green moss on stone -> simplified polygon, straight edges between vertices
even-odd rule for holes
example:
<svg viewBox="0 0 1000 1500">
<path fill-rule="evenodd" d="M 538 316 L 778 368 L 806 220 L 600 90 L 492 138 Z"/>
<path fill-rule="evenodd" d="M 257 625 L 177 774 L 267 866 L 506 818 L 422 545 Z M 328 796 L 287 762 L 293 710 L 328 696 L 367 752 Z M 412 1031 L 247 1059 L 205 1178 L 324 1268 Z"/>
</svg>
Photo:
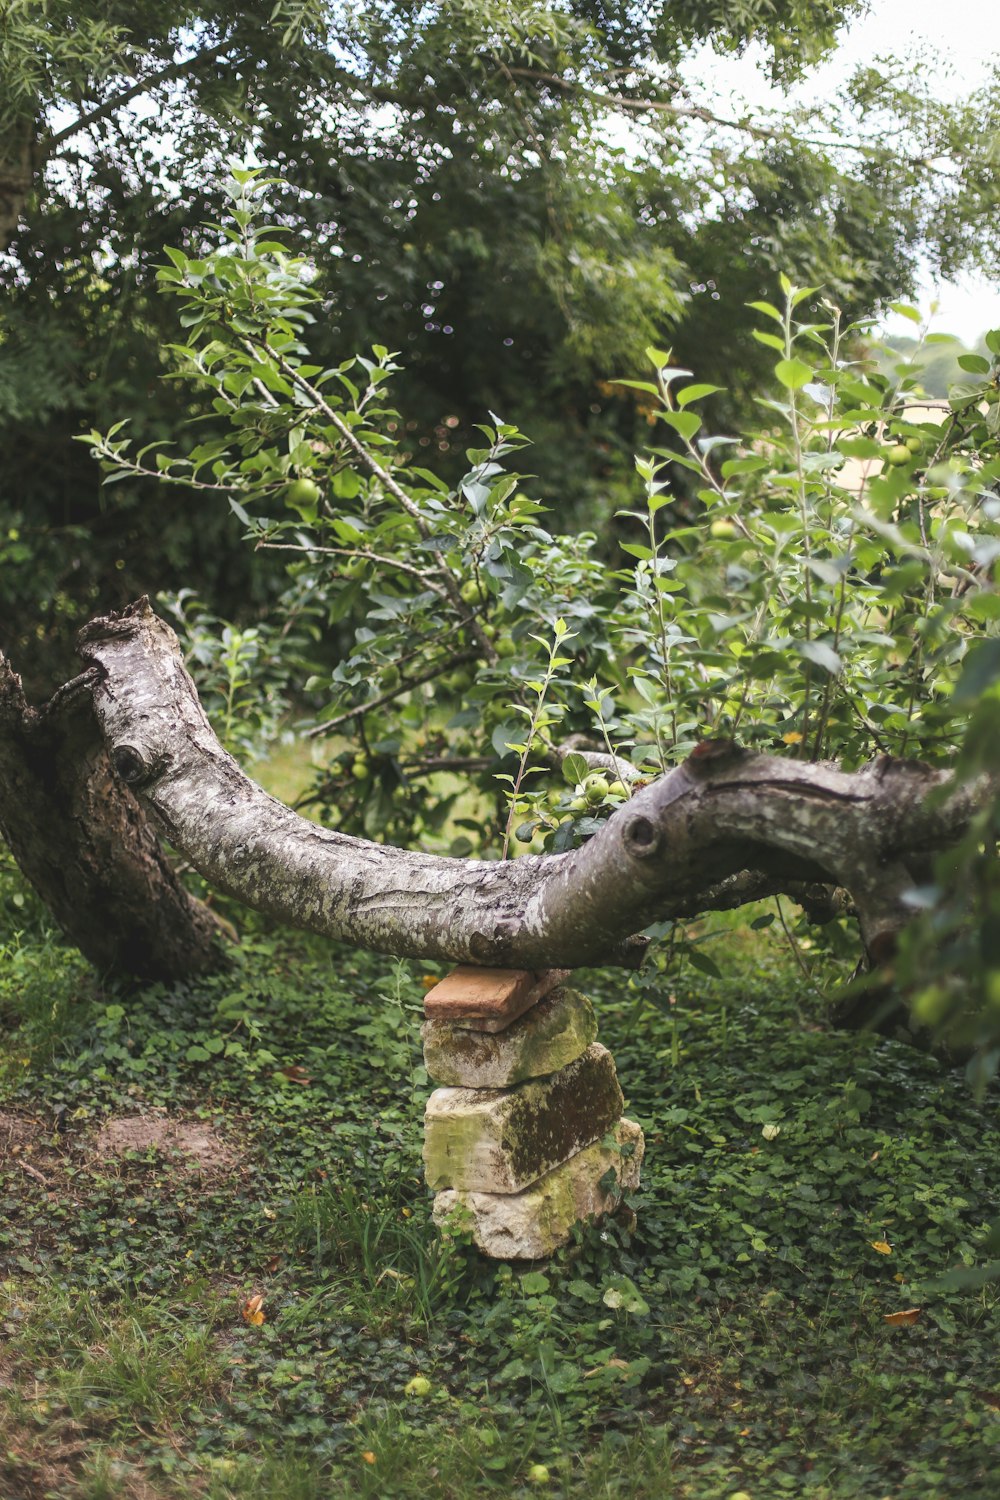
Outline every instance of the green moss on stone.
<svg viewBox="0 0 1000 1500">
<path fill-rule="evenodd" d="M 425 1160 L 429 1185 L 501 1193 L 517 1193 L 563 1161 L 604 1136 L 621 1116 L 623 1099 L 610 1053 L 594 1043 L 577 1061 L 553 1075 L 506 1090 L 440 1089 L 429 1099 L 425 1123 Z"/>
<path fill-rule="evenodd" d="M 478 1088 L 508 1088 L 528 1080 L 548 1076 L 565 1067 L 581 1056 L 597 1037 L 597 1022 L 590 999 L 566 987 L 560 987 L 502 1032 L 490 1034 L 470 1030 L 449 1022 L 426 1021 L 423 1030 L 425 1063 L 432 1079 L 447 1086 Z"/>
</svg>

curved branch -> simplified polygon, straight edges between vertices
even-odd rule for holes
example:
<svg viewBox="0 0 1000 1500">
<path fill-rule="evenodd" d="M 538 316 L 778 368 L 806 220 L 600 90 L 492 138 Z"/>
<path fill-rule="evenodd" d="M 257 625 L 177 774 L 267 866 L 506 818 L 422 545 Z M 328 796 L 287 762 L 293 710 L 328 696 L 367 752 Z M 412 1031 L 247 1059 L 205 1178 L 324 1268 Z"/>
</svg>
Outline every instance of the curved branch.
<svg viewBox="0 0 1000 1500">
<path fill-rule="evenodd" d="M 172 842 L 214 885 L 287 923 L 396 955 L 528 968 L 637 963 L 644 948 L 643 927 L 689 910 L 698 894 L 734 905 L 739 890 L 760 894 L 763 876 L 780 889 L 790 881 L 839 887 L 851 893 L 869 952 L 877 953 L 906 921 L 907 860 L 955 839 L 990 789 L 983 783 L 960 786 L 947 797 L 928 797 L 950 778 L 919 763 L 881 760 L 855 774 L 743 751 L 730 742 L 705 742 L 680 766 L 639 792 L 585 846 L 569 853 L 499 862 L 453 859 L 386 847 L 322 828 L 300 817 L 256 786 L 217 742 L 187 674 L 175 635 L 142 599 L 122 614 L 93 621 L 81 634 L 81 654 L 101 675 L 93 700 L 117 772 L 152 812 Z"/>
</svg>

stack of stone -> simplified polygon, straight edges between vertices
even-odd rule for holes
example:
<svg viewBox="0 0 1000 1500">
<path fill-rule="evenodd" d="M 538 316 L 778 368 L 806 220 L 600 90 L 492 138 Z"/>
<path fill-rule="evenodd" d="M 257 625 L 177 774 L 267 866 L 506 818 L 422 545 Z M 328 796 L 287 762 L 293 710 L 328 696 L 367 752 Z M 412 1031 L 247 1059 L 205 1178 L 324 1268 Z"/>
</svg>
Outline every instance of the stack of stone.
<svg viewBox="0 0 1000 1500">
<path fill-rule="evenodd" d="M 596 1042 L 597 1026 L 590 1001 L 564 983 L 569 972 L 460 968 L 428 992 L 425 999 L 424 1056 L 429 1076 L 438 1085 L 426 1108 L 424 1158 L 428 1185 L 435 1191 L 434 1218 L 440 1224 L 461 1222 L 482 1252 L 498 1259 L 539 1259 L 569 1240 L 573 1224 L 613 1210 L 624 1193 L 637 1187 L 643 1147 L 641 1127 L 622 1117 L 624 1102 L 611 1054 Z"/>
</svg>

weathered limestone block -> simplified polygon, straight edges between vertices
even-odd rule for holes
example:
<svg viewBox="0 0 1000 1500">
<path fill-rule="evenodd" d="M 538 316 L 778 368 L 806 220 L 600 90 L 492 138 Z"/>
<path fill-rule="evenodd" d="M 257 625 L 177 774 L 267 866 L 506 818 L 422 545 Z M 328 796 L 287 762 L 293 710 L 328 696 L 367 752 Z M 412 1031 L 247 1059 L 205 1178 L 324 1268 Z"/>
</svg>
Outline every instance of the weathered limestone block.
<svg viewBox="0 0 1000 1500">
<path fill-rule="evenodd" d="M 610 1052 L 596 1042 L 575 1062 L 549 1077 L 524 1083 L 508 1091 L 438 1088 L 428 1100 L 425 1116 L 424 1160 L 428 1185 L 435 1190 L 448 1188 L 495 1193 L 519 1193 L 545 1173 L 600 1138 L 620 1118 L 624 1103 Z"/>
<path fill-rule="evenodd" d="M 425 1064 L 430 1077 L 440 1085 L 480 1089 L 508 1088 L 524 1081 L 549 1075 L 577 1060 L 597 1037 L 597 1023 L 590 1000 L 572 989 L 560 986 L 498 1034 L 483 1033 L 443 1020 L 425 1020 L 422 1031 Z"/>
<path fill-rule="evenodd" d="M 472 1240 L 481 1252 L 496 1259 L 534 1260 L 547 1257 L 568 1240 L 574 1223 L 614 1210 L 623 1194 L 637 1188 L 644 1146 L 642 1130 L 636 1122 L 622 1118 L 615 1130 L 616 1146 L 612 1149 L 599 1142 L 585 1148 L 522 1192 L 514 1195 L 448 1190 L 436 1194 L 433 1210 L 435 1222 L 445 1228 L 454 1213 L 453 1225 L 471 1230 Z M 602 1186 L 611 1170 L 618 1179 L 613 1187 Z"/>
<path fill-rule="evenodd" d="M 502 1031 L 539 1001 L 566 978 L 570 971 L 557 969 L 535 970 L 481 968 L 461 964 L 424 996 L 424 1013 L 429 1019 L 444 1020 L 478 1031 L 493 1033 Z"/>
</svg>

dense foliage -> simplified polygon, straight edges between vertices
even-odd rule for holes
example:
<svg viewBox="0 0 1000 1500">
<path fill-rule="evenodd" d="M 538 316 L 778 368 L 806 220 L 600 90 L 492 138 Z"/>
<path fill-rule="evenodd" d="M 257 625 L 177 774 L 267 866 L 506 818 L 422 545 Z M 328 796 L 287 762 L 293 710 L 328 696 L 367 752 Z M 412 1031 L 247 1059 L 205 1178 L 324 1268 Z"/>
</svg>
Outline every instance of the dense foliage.
<svg viewBox="0 0 1000 1500">
<path fill-rule="evenodd" d="M 1000 332 L 986 335 L 986 355 L 958 355 L 961 379 L 945 401 L 920 397 L 920 365 L 867 358 L 867 325 L 849 325 L 826 296 L 781 280 L 783 306 L 759 300 L 757 340 L 773 361 L 772 394 L 759 399 L 760 419 L 737 440 L 708 431 L 697 409 L 715 390 L 652 349 L 653 379 L 618 381 L 645 403 L 654 445 L 636 461 L 640 507 L 619 513 L 621 568 L 601 562 L 595 532 L 556 533 L 509 469 L 526 441 L 511 424 L 484 425 L 467 474 L 453 487 L 419 464 L 386 392 L 396 364 L 386 348 L 324 370 L 309 348 L 318 293 L 311 270 L 260 217 L 260 174 L 238 170 L 227 183 L 231 211 L 214 248 L 197 261 L 174 249 L 160 281 L 180 302 L 187 342 L 172 349 L 179 372 L 231 431 L 180 456 L 156 446 L 138 450 L 119 430 L 89 435 L 113 482 L 144 475 L 225 497 L 256 549 L 288 559 L 288 586 L 269 631 L 299 641 L 296 651 L 274 649 L 256 700 L 246 674 L 241 714 L 211 684 L 244 637 L 224 633 L 217 658 L 203 632 L 190 652 L 224 735 L 275 719 L 267 694 L 284 674 L 314 699 L 311 738 L 334 738 L 307 803 L 334 826 L 403 844 L 435 838 L 452 854 L 563 850 L 590 836 L 638 783 L 669 770 L 703 737 L 732 736 L 754 747 L 857 767 L 877 753 L 993 772 L 998 603 L 992 569 L 1000 550 Z M 942 1024 L 992 1072 L 997 1025 L 992 938 L 993 865 L 979 824 L 936 878 L 929 861 L 912 894 L 914 908 L 932 911 L 937 974 L 929 989 L 924 956 L 903 961 L 910 984 L 920 980 L 920 1022 Z M 575 734 L 609 755 L 609 770 L 597 773 L 561 749 Z M 340 645 L 333 671 L 319 667 L 330 632 Z M 267 633 L 256 632 L 241 647 L 261 657 Z"/>
<path fill-rule="evenodd" d="M 43 641 L 65 644 L 73 622 L 151 587 L 194 588 L 214 611 L 251 617 L 272 591 L 273 576 L 234 561 L 222 517 L 181 492 L 167 513 L 140 479 L 104 496 L 72 433 L 120 414 L 143 440 L 171 438 L 188 412 L 182 391 L 163 386 L 160 347 L 173 333 L 152 281 L 168 244 L 199 255 L 202 222 L 217 215 L 210 184 L 230 157 L 258 159 L 288 180 L 275 209 L 312 253 L 324 305 L 313 348 L 324 366 L 378 343 L 404 353 L 399 400 L 428 464 L 451 483 L 484 410 L 531 430 L 536 468 L 564 518 L 592 525 L 593 504 L 627 473 L 642 411 L 597 382 L 636 367 L 646 344 L 666 345 L 730 395 L 718 398 L 718 422 L 745 411 L 763 369 L 744 303 L 768 295 L 780 267 L 800 285 L 823 284 L 851 317 L 906 286 L 921 253 L 945 268 L 991 256 L 996 167 L 989 154 L 997 95 L 988 91 L 948 110 L 919 96 L 920 77 L 902 65 L 869 70 L 850 86 L 841 133 L 800 106 L 779 118 L 714 119 L 699 81 L 717 53 L 758 45 L 775 79 L 791 83 L 826 52 L 855 3 L 737 0 L 713 6 L 561 3 L 524 6 L 454 0 L 428 6 L 348 6 L 323 0 L 251 8 L 220 0 L 183 6 L 14 0 L 0 14 L 0 228 L 10 247 L 0 269 L 0 389 L 3 646 L 30 650 L 44 677 Z"/>
</svg>

